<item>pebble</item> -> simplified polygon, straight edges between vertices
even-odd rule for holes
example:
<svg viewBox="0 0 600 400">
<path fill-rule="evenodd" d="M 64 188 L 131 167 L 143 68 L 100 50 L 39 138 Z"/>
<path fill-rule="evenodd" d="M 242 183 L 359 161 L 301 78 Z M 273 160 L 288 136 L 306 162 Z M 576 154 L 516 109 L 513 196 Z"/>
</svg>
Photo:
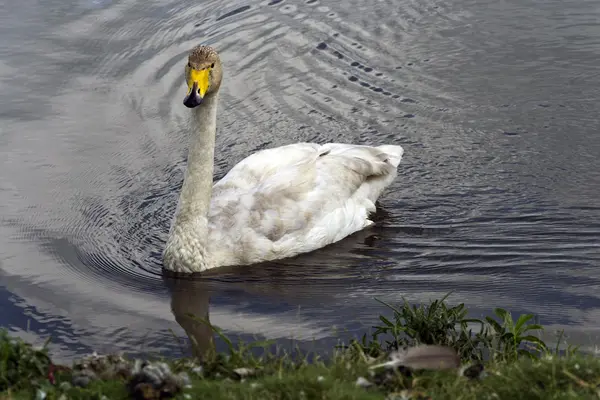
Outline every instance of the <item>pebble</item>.
<svg viewBox="0 0 600 400">
<path fill-rule="evenodd" d="M 191 371 L 197 375 L 200 376 L 204 375 L 203 374 L 203 367 L 201 366 L 197 366 L 192 368 L 191 367 Z"/>
<path fill-rule="evenodd" d="M 365 388 L 371 387 L 373 385 L 370 381 L 363 377 L 359 377 L 356 382 L 355 384 L 358 386 Z"/>
<path fill-rule="evenodd" d="M 83 370 L 85 371 L 80 371 L 74 374 L 72 377 L 71 383 L 75 386 L 84 388 L 88 386 L 91 382 L 93 380 L 98 379 L 92 371 Z"/>
<path fill-rule="evenodd" d="M 234 369 L 233 371 L 237 376 L 240 379 L 248 377 L 253 376 L 257 373 L 256 372 L 254 369 L 248 368 L 236 368 L 238 369 Z"/>
<path fill-rule="evenodd" d="M 480 363 L 477 363 L 477 364 L 465 366 L 466 367 L 462 368 L 459 374 L 466 377 L 470 379 L 477 379 L 485 377 L 484 365 Z"/>
</svg>

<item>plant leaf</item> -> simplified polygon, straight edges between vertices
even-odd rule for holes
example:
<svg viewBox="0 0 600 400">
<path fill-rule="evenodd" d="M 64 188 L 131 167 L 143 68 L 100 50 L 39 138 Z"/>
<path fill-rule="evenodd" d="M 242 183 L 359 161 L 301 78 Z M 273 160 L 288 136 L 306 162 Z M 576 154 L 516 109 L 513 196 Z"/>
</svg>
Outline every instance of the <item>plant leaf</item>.
<svg viewBox="0 0 600 400">
<path fill-rule="evenodd" d="M 497 334 L 501 334 L 506 329 L 503 329 L 501 325 L 494 319 L 488 316 L 486 316 L 485 319 L 492 327 Z"/>
<path fill-rule="evenodd" d="M 522 333 L 523 333 L 530 330 L 543 330 L 543 326 L 539 324 L 529 324 L 531 325 L 527 325 L 522 331 Z"/>
<path fill-rule="evenodd" d="M 528 335 L 526 336 L 520 337 L 521 341 L 525 341 L 533 343 L 543 348 L 546 348 L 546 345 L 544 341 L 537 337 L 532 335 Z"/>
<path fill-rule="evenodd" d="M 375 300 L 384 305 L 392 310 L 396 313 L 400 315 L 404 314 L 403 313 L 395 307 L 388 303 L 382 300 L 375 298 Z"/>
<path fill-rule="evenodd" d="M 507 313 L 508 313 L 505 309 L 499 308 L 495 308 L 494 311 L 495 314 L 499 317 L 504 320 Z"/>
<path fill-rule="evenodd" d="M 521 334 L 521 329 L 525 326 L 526 322 L 535 317 L 531 314 L 522 314 L 518 319 L 515 325 L 515 329 L 514 330 L 517 335 Z M 525 331 L 524 329 L 523 332 Z"/>
<path fill-rule="evenodd" d="M 384 316 L 382 315 L 380 315 L 379 318 L 383 323 L 390 327 L 393 327 L 394 325 L 391 321 Z"/>
</svg>

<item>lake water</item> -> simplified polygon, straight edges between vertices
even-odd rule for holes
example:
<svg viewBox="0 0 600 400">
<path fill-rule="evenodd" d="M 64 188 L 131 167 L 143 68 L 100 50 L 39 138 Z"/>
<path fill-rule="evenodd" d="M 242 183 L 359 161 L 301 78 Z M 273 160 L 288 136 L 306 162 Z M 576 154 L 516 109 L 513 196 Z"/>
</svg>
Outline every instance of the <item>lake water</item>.
<svg viewBox="0 0 600 400">
<path fill-rule="evenodd" d="M 590 0 L 457 0 L 323 1 L 51 0 L 0 2 L 0 325 L 39 344 L 51 334 L 53 354 L 64 360 L 92 351 L 160 352 L 173 356 L 189 350 L 174 339 L 172 331 L 185 339 L 183 327 L 202 342 L 206 330 L 184 318 L 187 311 L 206 317 L 229 334 L 243 338 L 294 339 L 323 346 L 373 325 L 384 308 L 375 300 L 424 302 L 452 291 L 450 302 L 465 302 L 477 317 L 499 307 L 534 313 L 550 330 L 565 329 L 571 342 L 593 349 L 600 332 L 600 77 L 600 3 Z M 381 198 L 377 227 L 312 254 L 272 265 L 229 269 L 201 282 L 165 282 L 161 275 L 161 253 L 182 181 L 188 137 L 183 79 L 186 51 L 200 42 L 217 47 L 225 67 L 217 134 L 216 179 L 254 150 L 301 141 L 401 144 L 406 150 L 397 180 Z"/>
</svg>

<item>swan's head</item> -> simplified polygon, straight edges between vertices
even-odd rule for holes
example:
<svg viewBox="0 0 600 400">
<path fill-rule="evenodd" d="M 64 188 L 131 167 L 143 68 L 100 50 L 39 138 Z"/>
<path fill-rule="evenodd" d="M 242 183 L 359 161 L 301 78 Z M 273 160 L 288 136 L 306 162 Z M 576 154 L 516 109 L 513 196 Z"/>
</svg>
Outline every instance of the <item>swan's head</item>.
<svg viewBox="0 0 600 400">
<path fill-rule="evenodd" d="M 187 94 L 184 99 L 183 104 L 189 108 L 194 108 L 201 104 L 203 98 L 217 92 L 221 83 L 222 73 L 221 62 L 218 54 L 212 47 L 201 45 L 191 49 L 188 58 L 188 62 L 185 68 L 185 78 L 187 86 Z"/>
</svg>

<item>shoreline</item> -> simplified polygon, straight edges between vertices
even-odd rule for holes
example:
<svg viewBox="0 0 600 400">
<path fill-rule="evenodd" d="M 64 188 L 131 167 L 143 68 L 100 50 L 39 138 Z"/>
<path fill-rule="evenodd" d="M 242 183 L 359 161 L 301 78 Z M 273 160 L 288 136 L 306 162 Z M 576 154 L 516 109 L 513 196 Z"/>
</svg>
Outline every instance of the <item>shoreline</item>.
<svg viewBox="0 0 600 400">
<path fill-rule="evenodd" d="M 543 327 L 533 322 L 533 315 L 521 315 L 517 320 L 506 310 L 498 309 L 483 319 L 466 318 L 468 313 L 463 304 L 453 306 L 446 303 L 446 297 L 416 307 L 406 302 L 399 305 L 382 304 L 387 307 L 373 333 L 333 348 L 330 355 L 321 360 L 320 354 L 297 352 L 293 358 L 289 352 L 273 346 L 272 342 L 233 343 L 209 322 L 189 315 L 190 320 L 212 332 L 210 339 L 202 343 L 192 343 L 194 357 L 177 359 L 128 359 L 119 355 L 90 355 L 77 360 L 70 366 L 54 364 L 46 347 L 36 348 L 17 338 L 11 338 L 5 330 L 0 330 L 0 399 L 161 399 L 165 398 L 258 399 L 343 399 L 408 399 L 555 398 L 600 398 L 600 359 L 563 343 L 565 338 L 559 336 L 556 347 L 550 349 L 540 338 Z M 216 335 L 229 347 L 226 352 L 216 352 L 214 345 Z"/>
</svg>

